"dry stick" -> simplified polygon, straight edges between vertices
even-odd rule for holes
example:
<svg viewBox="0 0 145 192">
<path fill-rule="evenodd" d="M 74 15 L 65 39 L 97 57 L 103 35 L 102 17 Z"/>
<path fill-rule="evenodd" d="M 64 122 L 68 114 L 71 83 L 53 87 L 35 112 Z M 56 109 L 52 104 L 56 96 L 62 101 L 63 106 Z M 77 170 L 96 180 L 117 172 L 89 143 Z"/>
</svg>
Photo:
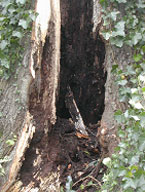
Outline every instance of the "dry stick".
<svg viewBox="0 0 145 192">
<path fill-rule="evenodd" d="M 100 169 L 101 167 L 102 162 L 104 158 L 104 154 L 99 161 L 96 167 L 94 167 L 96 168 L 92 170 L 90 174 L 84 177 L 79 179 L 78 181 L 73 184 L 73 187 L 80 182 L 83 181 L 88 178 L 91 178 L 97 182 L 100 187 L 102 186 L 100 182 L 98 180 L 94 178 L 94 176 L 97 177 Z M 95 176 L 94 174 L 95 172 Z"/>
<path fill-rule="evenodd" d="M 82 118 L 76 103 L 74 99 L 73 92 L 71 90 L 70 86 L 67 87 L 68 91 L 69 92 L 67 92 L 65 100 L 66 106 L 68 109 L 71 115 L 73 121 L 75 125 L 75 128 L 82 134 L 88 136 L 88 134 Z"/>
<path fill-rule="evenodd" d="M 90 178 L 95 181 L 97 182 L 100 187 L 102 186 L 101 183 L 102 182 L 100 182 L 95 178 L 89 174 L 89 175 L 86 176 L 82 178 L 73 184 L 73 187 L 76 185 L 80 182 L 85 180 L 86 179 Z"/>
</svg>

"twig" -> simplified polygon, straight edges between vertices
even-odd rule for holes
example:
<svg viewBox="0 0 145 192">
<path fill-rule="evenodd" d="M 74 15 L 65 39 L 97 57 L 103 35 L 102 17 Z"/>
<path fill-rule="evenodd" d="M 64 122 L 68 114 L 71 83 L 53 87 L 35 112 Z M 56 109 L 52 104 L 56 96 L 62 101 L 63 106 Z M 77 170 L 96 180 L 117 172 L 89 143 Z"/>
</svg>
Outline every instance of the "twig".
<svg viewBox="0 0 145 192">
<path fill-rule="evenodd" d="M 100 183 L 97 179 L 90 175 L 89 177 L 88 175 L 88 177 L 97 182 L 100 187 L 102 187 L 101 181 Z"/>
<path fill-rule="evenodd" d="M 83 181 L 88 178 L 91 178 L 97 182 L 99 186 L 102 186 L 100 182 L 96 179 L 95 179 L 93 175 L 95 175 L 95 177 L 97 177 L 101 166 L 102 162 L 104 158 L 104 154 L 99 161 L 96 167 L 94 167 L 96 168 L 92 170 L 90 174 L 84 177 L 79 179 L 78 181 L 73 184 L 73 187 L 80 182 Z"/>
<path fill-rule="evenodd" d="M 97 184 L 101 187 L 102 186 L 101 183 L 102 182 L 100 182 L 92 176 L 90 174 L 82 178 L 73 184 L 73 187 L 76 185 L 80 182 L 85 180 L 89 178 L 93 180 L 97 183 L 99 183 Z"/>
</svg>

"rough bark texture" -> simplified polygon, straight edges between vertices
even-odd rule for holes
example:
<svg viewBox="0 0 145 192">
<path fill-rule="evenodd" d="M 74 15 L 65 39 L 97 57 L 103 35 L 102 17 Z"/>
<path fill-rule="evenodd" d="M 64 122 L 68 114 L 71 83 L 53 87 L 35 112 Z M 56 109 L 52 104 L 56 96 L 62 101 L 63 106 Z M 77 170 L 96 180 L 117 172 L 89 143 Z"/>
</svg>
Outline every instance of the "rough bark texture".
<svg viewBox="0 0 145 192">
<path fill-rule="evenodd" d="M 28 66 L 29 54 L 29 50 L 25 55 L 24 57 L 23 66 L 21 69 L 18 69 L 18 75 L 17 79 L 11 79 L 11 80 L 7 82 L 3 81 L 1 83 L 1 87 L 2 91 L 0 103 L 0 111 L 2 112 L 2 116 L 0 119 L 1 123 L 0 124 L 0 129 L 3 134 L 1 140 L 0 153 L 1 151 L 1 157 L 8 156 L 10 157 L 10 160 L 5 166 L 6 173 L 5 176 L 1 177 L 0 180 L 1 185 L 8 180 L 8 177 L 13 158 L 14 158 L 14 154 L 16 153 L 16 145 L 11 147 L 6 144 L 7 139 L 13 139 L 14 135 L 16 135 L 18 139 L 21 134 L 23 128 L 25 127 L 27 119 L 28 101 L 28 92 L 30 83 L 32 79 L 30 75 Z M 17 91 L 20 91 L 20 94 L 17 94 Z"/>
<path fill-rule="evenodd" d="M 2 156 L 9 155 L 12 160 L 5 164 L 6 174 L 0 181 L 2 187 L 1 191 L 15 192 L 38 191 L 44 191 L 49 192 L 60 191 L 60 179 L 61 173 L 59 163 L 65 162 L 64 157 L 60 158 L 64 154 L 60 154 L 61 148 L 59 141 L 59 122 L 63 121 L 62 128 L 64 128 L 66 123 L 72 126 L 69 120 L 70 116 L 69 111 L 65 105 L 65 97 L 66 96 L 68 84 L 73 92 L 75 100 L 86 125 L 94 124 L 101 120 L 101 127 L 98 131 L 97 138 L 99 137 L 100 145 L 111 154 L 118 140 L 115 135 L 117 127 L 113 118 L 114 111 L 119 108 L 124 108 L 125 104 L 120 106 L 118 99 L 118 89 L 114 84 L 114 78 L 111 73 L 111 69 L 114 62 L 114 53 L 118 64 L 122 67 L 130 60 L 128 51 L 115 49 L 112 55 L 112 49 L 106 42 L 104 43 L 99 34 L 101 19 L 101 8 L 99 4 L 99 0 L 94 0 L 90 1 L 86 0 L 81 1 L 75 0 L 70 1 L 66 0 L 42 0 L 36 0 L 36 12 L 42 11 L 38 17 L 33 27 L 32 38 L 32 45 L 25 55 L 22 68 L 18 72 L 18 79 L 7 82 L 1 82 L 2 92 L 0 99 L 0 109 L 3 115 L 0 119 L 0 130 L 3 134 L 0 151 Z M 10 133 L 18 135 L 18 140 L 15 146 L 11 148 L 4 143 L 7 139 L 12 137 Z M 61 49 L 60 46 L 60 24 L 61 26 Z M 73 142 L 71 152 L 76 147 Z M 20 95 L 16 94 L 16 90 L 20 90 Z M 56 117 L 57 112 L 58 120 L 55 127 Z M 51 128 L 57 128 L 53 133 Z M 59 76 L 60 64 L 61 61 L 61 71 Z M 57 96 L 59 83 L 59 97 Z M 103 87 L 106 79 L 105 88 Z M 60 50 L 61 52 L 61 60 L 60 57 Z M 65 117 L 65 120 L 60 119 Z"/>
<path fill-rule="evenodd" d="M 106 146 L 107 146 L 110 155 L 113 153 L 114 149 L 117 144 L 118 140 L 116 136 L 117 126 L 116 122 L 114 119 L 114 112 L 119 109 L 124 110 L 125 110 L 127 106 L 126 105 L 125 103 L 120 103 L 119 101 L 118 88 L 115 84 L 115 78 L 111 72 L 112 68 L 113 65 L 118 64 L 118 65 L 122 70 L 128 64 L 132 62 L 132 56 L 131 58 L 132 53 L 131 49 L 130 49 L 127 47 L 125 47 L 121 49 L 114 47 L 111 46 L 106 44 L 106 51 L 105 64 L 105 68 L 107 72 L 107 78 L 105 88 L 105 108 L 104 112 L 102 116 L 101 122 L 101 126 L 102 134 L 100 131 L 100 136 L 105 133 Z M 114 59 L 115 57 L 115 61 Z"/>
</svg>

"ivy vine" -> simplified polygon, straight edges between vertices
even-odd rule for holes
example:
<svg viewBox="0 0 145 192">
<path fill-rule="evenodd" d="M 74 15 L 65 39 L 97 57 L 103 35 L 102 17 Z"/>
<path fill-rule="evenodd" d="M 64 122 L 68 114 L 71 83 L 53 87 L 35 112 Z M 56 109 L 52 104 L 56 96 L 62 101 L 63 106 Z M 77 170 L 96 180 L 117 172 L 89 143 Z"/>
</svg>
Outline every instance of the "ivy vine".
<svg viewBox="0 0 145 192">
<path fill-rule="evenodd" d="M 142 0 L 134 0 L 130 1 L 124 0 L 100 0 L 103 10 L 103 17 L 104 21 L 102 33 L 104 39 L 110 43 L 110 45 L 116 46 L 118 47 L 129 46 L 132 48 L 133 54 L 132 63 L 126 65 L 126 70 L 121 70 L 116 63 L 112 68 L 112 72 L 116 79 L 116 83 L 119 88 L 119 96 L 120 102 L 124 102 L 128 103 L 128 108 L 124 111 L 118 110 L 115 114 L 115 118 L 118 123 L 119 127 L 118 135 L 120 138 L 120 143 L 116 149 L 116 153 L 112 155 L 112 158 L 108 158 L 104 159 L 104 163 L 108 168 L 108 172 L 104 175 L 103 179 L 104 183 L 100 192 L 145 192 L 145 56 L 145 24 L 144 20 L 145 10 L 145 2 Z"/>
<path fill-rule="evenodd" d="M 32 21 L 34 21 L 36 17 L 36 14 L 31 9 L 31 1 L 27 0 L 10 0 L 4 1 L 6 0 L 0 0 L 0 12 L 1 10 L 0 17 L 0 78 L 3 78 L 8 79 L 15 72 L 16 68 L 16 66 L 21 65 L 23 53 L 24 52 L 25 42 L 24 37 L 31 31 L 31 27 Z"/>
</svg>

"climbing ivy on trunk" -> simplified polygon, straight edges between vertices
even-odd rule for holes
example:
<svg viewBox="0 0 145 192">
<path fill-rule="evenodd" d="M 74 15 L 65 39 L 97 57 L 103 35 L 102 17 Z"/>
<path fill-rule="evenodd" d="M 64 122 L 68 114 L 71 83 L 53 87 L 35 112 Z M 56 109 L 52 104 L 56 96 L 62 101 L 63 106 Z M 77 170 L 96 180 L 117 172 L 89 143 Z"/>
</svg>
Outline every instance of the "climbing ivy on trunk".
<svg viewBox="0 0 145 192">
<path fill-rule="evenodd" d="M 36 17 L 36 15 L 31 9 L 31 1 L 27 0 L 10 0 L 4 1 L 6 0 L 0 0 L 0 12 L 1 10 L 0 17 L 0 78 L 3 78 L 8 79 L 15 72 L 16 68 L 16 66 L 21 65 L 22 59 L 22 57 L 24 50 L 26 40 L 24 40 L 24 37 L 31 31 L 31 27 L 32 21 L 34 21 Z"/>
<path fill-rule="evenodd" d="M 116 78 L 116 83 L 119 88 L 119 96 L 120 102 L 124 102 L 128 104 L 128 108 L 124 111 L 119 110 L 115 112 L 115 118 L 119 126 L 118 135 L 120 138 L 120 142 L 116 150 L 115 154 L 112 155 L 112 158 L 108 158 L 104 159 L 104 164 L 109 168 L 103 179 L 104 183 L 102 187 L 101 192 L 117 191 L 124 192 L 141 192 L 145 191 L 145 122 L 145 59 L 144 55 L 145 51 L 145 25 L 143 16 L 145 13 L 145 2 L 142 0 L 134 0 L 130 1 L 124 0 L 100 0 L 103 10 L 103 15 L 104 23 L 102 31 L 102 35 L 106 41 L 110 44 L 110 48 L 112 45 L 118 47 L 129 46 L 132 48 L 133 54 L 132 62 L 130 64 L 126 64 L 126 68 L 123 70 L 119 68 L 117 64 L 114 59 L 114 65 L 112 68 L 112 73 Z"/>
</svg>

